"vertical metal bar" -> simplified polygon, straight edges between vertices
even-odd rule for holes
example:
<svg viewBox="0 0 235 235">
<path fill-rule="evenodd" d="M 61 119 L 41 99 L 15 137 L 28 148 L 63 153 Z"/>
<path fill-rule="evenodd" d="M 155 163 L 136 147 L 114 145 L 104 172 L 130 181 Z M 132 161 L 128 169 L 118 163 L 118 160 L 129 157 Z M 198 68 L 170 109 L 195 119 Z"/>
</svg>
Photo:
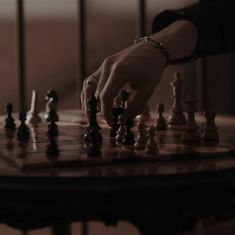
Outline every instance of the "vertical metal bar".
<svg viewBox="0 0 235 235">
<path fill-rule="evenodd" d="M 82 88 L 82 83 L 84 79 L 85 79 L 87 74 L 86 73 L 86 26 L 85 7 L 85 0 L 78 0 L 78 37 L 79 47 L 78 45 L 79 52 L 80 78 L 79 77 L 81 86 Z"/>
<path fill-rule="evenodd" d="M 140 37 L 142 37 L 146 35 L 146 1 L 144 0 L 138 0 L 138 4 L 137 19 L 137 30 L 136 34 L 137 38 Z"/>
<path fill-rule="evenodd" d="M 18 90 L 19 98 L 19 106 L 21 111 L 25 111 L 26 110 L 25 103 L 26 98 L 25 85 L 25 38 L 24 11 L 24 0 L 17 0 L 17 18 L 18 38 L 18 73 L 19 91 Z"/>
</svg>

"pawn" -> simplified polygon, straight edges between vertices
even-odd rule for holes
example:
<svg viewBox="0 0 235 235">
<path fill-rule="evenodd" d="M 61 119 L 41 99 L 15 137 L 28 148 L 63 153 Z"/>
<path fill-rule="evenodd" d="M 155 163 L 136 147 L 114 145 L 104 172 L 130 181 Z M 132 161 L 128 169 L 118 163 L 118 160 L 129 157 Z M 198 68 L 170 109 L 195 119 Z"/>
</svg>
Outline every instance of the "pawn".
<svg viewBox="0 0 235 235">
<path fill-rule="evenodd" d="M 95 129 L 91 129 L 87 131 L 84 136 L 84 140 L 85 142 L 96 143 L 102 143 L 102 136 L 100 132 L 98 131 L 100 130 Z"/>
<path fill-rule="evenodd" d="M 5 128 L 15 130 L 16 126 L 14 118 L 12 117 L 13 107 L 11 103 L 8 103 L 6 106 L 7 117 L 5 118 L 4 122 L 4 126 Z"/>
<path fill-rule="evenodd" d="M 58 127 L 56 123 L 56 112 L 55 110 L 51 110 L 49 113 L 49 117 L 48 115 L 50 122 L 48 125 L 48 128 L 47 135 L 51 137 L 53 137 L 58 136 L 59 132 Z"/>
<path fill-rule="evenodd" d="M 29 139 L 30 135 L 29 129 L 25 123 L 26 119 L 26 113 L 24 112 L 20 112 L 19 116 L 19 120 L 21 121 L 20 125 L 18 129 L 17 135 L 18 139 L 24 141 L 24 140 L 27 141 Z"/>
<path fill-rule="evenodd" d="M 125 132 L 123 136 L 122 143 L 125 145 L 134 145 L 135 143 L 135 141 L 133 133 L 132 134 L 131 129 L 133 125 L 133 124 L 132 120 L 128 120 L 125 124 L 124 126 Z"/>
<path fill-rule="evenodd" d="M 120 116 L 119 114 L 118 121 L 119 128 L 116 134 L 116 137 L 115 138 L 117 142 L 121 142 L 125 132 L 125 128 L 124 127 L 125 123 L 124 116 L 121 114 Z"/>
<path fill-rule="evenodd" d="M 216 127 L 215 121 L 216 113 L 212 111 L 208 111 L 204 113 L 204 114 L 206 118 L 207 122 L 205 130 L 203 134 L 203 139 L 207 142 L 218 142 L 219 140 L 219 134 L 217 130 L 217 125 Z"/>
<path fill-rule="evenodd" d="M 100 158 L 102 156 L 101 145 L 101 144 L 96 142 L 96 143 L 94 142 L 92 143 L 91 143 L 87 150 L 87 156 L 91 158 Z"/>
<path fill-rule="evenodd" d="M 146 128 L 143 122 L 139 122 L 137 126 L 138 130 L 138 134 L 136 139 L 135 148 L 136 149 L 140 150 L 145 148 L 145 145 L 147 141 L 146 130 Z"/>
<path fill-rule="evenodd" d="M 166 130 L 167 128 L 167 124 L 165 119 L 163 115 L 164 109 L 164 105 L 165 104 L 161 103 L 157 105 L 158 116 L 157 121 L 155 127 L 156 130 Z"/>
<path fill-rule="evenodd" d="M 147 135 L 148 139 L 147 143 L 145 147 L 145 152 L 148 154 L 158 154 L 159 151 L 158 146 L 155 140 L 154 141 L 155 133 L 155 128 L 153 127 L 149 127 L 147 131 L 148 134 Z"/>
</svg>

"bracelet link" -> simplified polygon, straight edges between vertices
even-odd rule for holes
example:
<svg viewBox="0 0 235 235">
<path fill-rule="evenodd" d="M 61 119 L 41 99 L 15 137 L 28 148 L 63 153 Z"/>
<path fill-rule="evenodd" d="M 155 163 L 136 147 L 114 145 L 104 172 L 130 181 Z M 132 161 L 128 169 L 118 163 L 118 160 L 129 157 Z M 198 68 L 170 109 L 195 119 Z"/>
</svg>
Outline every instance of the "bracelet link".
<svg viewBox="0 0 235 235">
<path fill-rule="evenodd" d="M 165 55 L 166 59 L 166 63 L 165 67 L 169 64 L 171 64 L 171 57 L 169 52 L 162 42 L 157 41 L 147 36 L 137 39 L 135 39 L 135 43 L 137 43 L 141 41 L 145 41 L 148 44 L 158 49 Z"/>
</svg>

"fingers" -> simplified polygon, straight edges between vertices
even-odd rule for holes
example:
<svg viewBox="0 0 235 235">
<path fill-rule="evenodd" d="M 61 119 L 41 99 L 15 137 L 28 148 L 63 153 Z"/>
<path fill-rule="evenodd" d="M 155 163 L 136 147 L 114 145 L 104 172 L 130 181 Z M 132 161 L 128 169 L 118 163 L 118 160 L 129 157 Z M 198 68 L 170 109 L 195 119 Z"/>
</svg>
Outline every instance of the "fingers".
<svg viewBox="0 0 235 235">
<path fill-rule="evenodd" d="M 122 76 L 122 73 L 117 71 L 117 69 L 113 69 L 100 94 L 101 112 L 102 115 L 110 126 L 113 124 L 113 116 L 112 112 L 113 100 L 118 94 L 120 90 L 126 82 L 125 76 Z"/>
<path fill-rule="evenodd" d="M 147 103 L 150 98 L 151 97 L 154 90 L 155 89 L 148 90 L 150 89 L 143 89 L 138 91 L 137 91 L 134 97 L 131 102 L 128 106 L 125 113 L 125 120 L 132 119 L 136 117 L 137 115 L 141 114 L 146 106 Z"/>
</svg>

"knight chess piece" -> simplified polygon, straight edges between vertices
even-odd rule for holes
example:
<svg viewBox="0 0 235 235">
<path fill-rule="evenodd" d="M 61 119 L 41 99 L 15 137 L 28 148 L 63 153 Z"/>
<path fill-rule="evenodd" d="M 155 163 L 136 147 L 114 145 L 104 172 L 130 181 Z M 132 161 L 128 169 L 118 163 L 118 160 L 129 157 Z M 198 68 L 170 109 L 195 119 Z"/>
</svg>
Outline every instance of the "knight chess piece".
<svg viewBox="0 0 235 235">
<path fill-rule="evenodd" d="M 172 90 L 173 104 L 172 109 L 171 107 L 172 114 L 169 116 L 168 121 L 172 129 L 173 128 L 174 130 L 174 126 L 180 125 L 184 125 L 186 121 L 186 120 L 185 116 L 183 112 L 182 101 L 182 93 L 183 83 L 182 77 L 180 73 L 176 72 L 175 74 L 174 72 L 174 78 L 172 82 L 169 84 L 172 86 Z"/>
<path fill-rule="evenodd" d="M 204 114 L 207 122 L 206 125 L 202 138 L 207 142 L 218 142 L 219 140 L 219 136 L 218 129 L 215 123 L 216 112 L 212 111 L 206 111 Z"/>
<path fill-rule="evenodd" d="M 167 128 L 167 124 L 166 120 L 163 115 L 164 111 L 164 105 L 163 103 L 159 103 L 157 107 L 158 115 L 158 117 L 156 121 L 155 128 L 157 130 L 166 130 Z"/>
<path fill-rule="evenodd" d="M 29 129 L 26 124 L 25 122 L 26 120 L 26 113 L 24 112 L 20 112 L 19 117 L 19 119 L 21 122 L 19 127 L 17 133 L 18 140 L 22 141 L 26 141 L 30 138 L 30 134 Z"/>
<path fill-rule="evenodd" d="M 27 124 L 31 124 L 33 126 L 38 126 L 42 121 L 40 115 L 39 117 L 38 104 L 38 92 L 34 90 L 32 92 L 31 107 L 27 115 L 27 119 L 26 122 Z"/>
<path fill-rule="evenodd" d="M 56 114 L 55 121 L 57 122 L 59 121 L 59 117 L 57 113 L 58 105 L 58 95 L 54 90 L 50 89 L 50 91 L 49 89 L 45 97 L 45 98 L 47 101 L 45 114 L 45 118 L 47 122 L 51 121 L 49 119 L 49 112 L 53 110 L 54 110 Z"/>
<path fill-rule="evenodd" d="M 190 95 L 187 100 L 187 117 L 186 124 L 184 130 L 182 134 L 182 138 L 183 142 L 194 143 L 200 143 L 200 135 L 198 131 L 199 128 L 195 120 L 196 104 L 196 100 Z"/>
<path fill-rule="evenodd" d="M 16 126 L 14 118 L 12 116 L 13 109 L 13 105 L 10 103 L 9 102 L 6 106 L 7 117 L 5 118 L 4 123 L 4 127 L 7 129 L 15 130 Z"/>
<path fill-rule="evenodd" d="M 149 127 L 147 131 L 147 138 L 148 138 L 145 148 L 145 152 L 148 154 L 152 154 L 157 155 L 159 152 L 158 144 L 157 143 L 154 139 L 155 135 L 155 128 L 153 127 Z"/>
</svg>

